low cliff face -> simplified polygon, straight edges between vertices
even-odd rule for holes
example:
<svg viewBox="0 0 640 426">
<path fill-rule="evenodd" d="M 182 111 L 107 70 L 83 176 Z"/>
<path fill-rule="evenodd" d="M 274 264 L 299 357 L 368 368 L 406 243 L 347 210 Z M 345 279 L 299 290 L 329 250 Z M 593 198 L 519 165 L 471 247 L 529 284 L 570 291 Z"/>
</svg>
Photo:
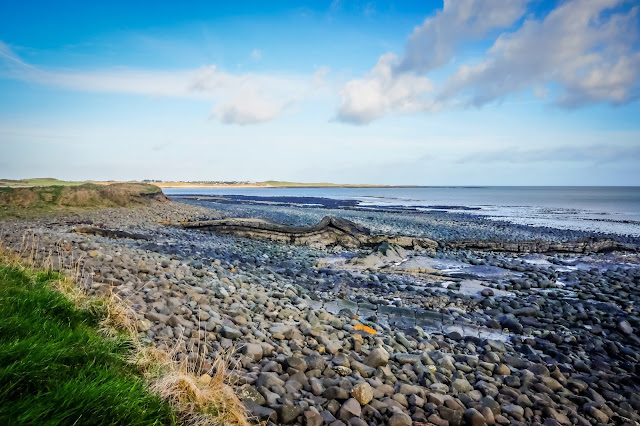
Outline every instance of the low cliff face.
<svg viewBox="0 0 640 426">
<path fill-rule="evenodd" d="M 213 232 L 257 239 L 263 239 L 290 244 L 323 247 L 339 245 L 348 248 L 375 246 L 385 241 L 405 248 L 433 250 L 437 247 L 437 243 L 429 239 L 400 236 L 372 235 L 367 228 L 350 221 L 332 216 L 326 216 L 318 224 L 308 227 L 292 227 L 256 219 L 226 219 L 209 221 L 189 222 L 180 225 L 186 228 L 208 230 Z"/>
</svg>

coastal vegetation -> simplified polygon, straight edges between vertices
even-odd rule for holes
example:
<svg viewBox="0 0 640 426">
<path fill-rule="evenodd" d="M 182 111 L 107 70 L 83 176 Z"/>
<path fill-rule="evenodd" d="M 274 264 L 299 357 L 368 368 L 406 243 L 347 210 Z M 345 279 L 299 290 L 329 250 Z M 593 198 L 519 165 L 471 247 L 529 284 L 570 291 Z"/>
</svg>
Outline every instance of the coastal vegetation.
<svg viewBox="0 0 640 426">
<path fill-rule="evenodd" d="M 118 183 L 103 185 L 88 183 L 84 183 L 80 185 L 57 185 L 22 187 L 0 187 L 0 217 L 31 215 L 69 209 L 84 209 L 114 207 L 128 207 L 146 205 L 153 200 L 167 200 L 159 187 L 150 184 L 134 183 Z"/>
<path fill-rule="evenodd" d="M 38 272 L 4 262 L 0 266 L 0 369 L 0 424 L 114 424 L 147 425 L 176 424 L 175 417 L 169 404 L 148 390 L 143 379 L 132 365 L 126 361 L 132 350 L 132 342 L 122 334 L 111 337 L 104 336 L 98 330 L 101 320 L 106 314 L 106 306 L 96 301 L 77 304 L 55 288 L 64 277 L 56 273 L 44 271 Z"/>
<path fill-rule="evenodd" d="M 28 179 L 22 179 L 18 180 L 8 179 L 0 179 L 0 186 L 13 187 L 38 186 L 74 186 L 81 185 L 88 182 L 86 181 L 68 181 L 60 180 L 53 178 L 30 178 Z"/>
<path fill-rule="evenodd" d="M 0 373 L 0 424 L 175 425 L 248 425 L 244 407 L 227 381 L 229 354 L 218 357 L 208 369 L 175 358 L 176 352 L 163 350 L 145 344 L 139 339 L 137 321 L 131 309 L 117 297 L 89 296 L 81 290 L 76 279 L 58 272 L 31 267 L 36 260 L 24 260 L 0 245 Z"/>
</svg>

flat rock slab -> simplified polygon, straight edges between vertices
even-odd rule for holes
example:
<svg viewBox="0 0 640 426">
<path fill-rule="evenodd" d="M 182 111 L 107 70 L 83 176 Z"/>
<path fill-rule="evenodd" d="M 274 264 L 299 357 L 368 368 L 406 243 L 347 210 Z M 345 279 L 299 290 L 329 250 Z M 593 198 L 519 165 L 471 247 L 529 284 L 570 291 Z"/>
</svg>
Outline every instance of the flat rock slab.
<svg viewBox="0 0 640 426">
<path fill-rule="evenodd" d="M 512 293 L 507 291 L 501 290 L 487 286 L 482 281 L 478 280 L 463 280 L 459 282 L 460 288 L 459 290 L 452 290 L 459 293 L 467 295 L 476 296 L 480 295 L 484 289 L 489 289 L 493 291 L 494 296 L 511 297 L 515 295 Z M 452 282 L 444 282 L 443 285 L 445 288 L 449 285 L 454 283 Z"/>
<path fill-rule="evenodd" d="M 515 242 L 507 241 L 473 240 L 468 240 L 454 241 L 447 244 L 452 248 L 469 250 L 523 253 L 582 253 L 586 254 L 591 253 L 603 253 L 617 251 L 638 252 L 638 247 L 632 244 L 623 243 L 607 238 L 590 238 L 579 241 L 559 242 L 552 242 L 540 240 Z"/>
<path fill-rule="evenodd" d="M 348 248 L 375 246 L 384 242 L 397 245 L 405 248 L 435 250 L 437 243 L 429 239 L 403 236 L 372 235 L 368 228 L 347 220 L 333 216 L 326 216 L 315 225 L 307 227 L 294 227 L 258 219 L 234 218 L 180 223 L 179 226 L 189 229 L 201 229 L 223 234 L 227 234 L 254 239 L 264 239 L 289 244 L 323 247 L 339 245 Z"/>
</svg>

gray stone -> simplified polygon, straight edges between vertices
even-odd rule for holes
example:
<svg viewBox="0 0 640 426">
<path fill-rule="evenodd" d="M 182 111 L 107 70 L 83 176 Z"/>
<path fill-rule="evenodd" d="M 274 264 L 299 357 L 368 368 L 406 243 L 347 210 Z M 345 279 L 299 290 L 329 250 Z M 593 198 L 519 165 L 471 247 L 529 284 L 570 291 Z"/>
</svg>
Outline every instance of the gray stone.
<svg viewBox="0 0 640 426">
<path fill-rule="evenodd" d="M 599 422 L 605 424 L 609 423 L 609 417 L 605 413 L 594 406 L 589 406 L 587 412 L 594 418 Z"/>
<path fill-rule="evenodd" d="M 372 350 L 365 360 L 365 364 L 371 367 L 376 368 L 386 366 L 389 360 L 389 353 L 383 348 L 379 347 Z"/>
<path fill-rule="evenodd" d="M 263 386 L 267 388 L 271 388 L 273 386 L 284 386 L 285 382 L 279 378 L 277 374 L 272 372 L 268 372 L 264 373 L 260 373 L 256 382 L 256 386 L 260 387 Z"/>
<path fill-rule="evenodd" d="M 398 353 L 394 355 L 394 358 L 398 363 L 403 364 L 412 364 L 412 365 L 420 362 L 421 360 L 421 355 L 416 354 Z"/>
<path fill-rule="evenodd" d="M 520 406 L 513 404 L 506 404 L 508 405 L 503 405 L 501 408 L 503 413 L 509 415 L 518 419 L 522 418 L 524 414 L 524 408 Z"/>
<path fill-rule="evenodd" d="M 226 326 L 223 326 L 221 332 L 222 336 L 226 338 L 234 340 L 240 338 L 243 334 L 242 332 L 234 328 Z"/>
<path fill-rule="evenodd" d="M 353 361 L 349 364 L 351 365 L 351 369 L 357 371 L 363 378 L 367 378 L 372 377 L 375 373 L 376 369 L 357 361 Z"/>
<path fill-rule="evenodd" d="M 348 420 L 353 417 L 360 417 L 361 413 L 361 406 L 359 402 L 354 398 L 350 398 L 340 407 L 338 414 L 338 418 L 342 420 Z"/>
<path fill-rule="evenodd" d="M 473 387 L 466 379 L 462 378 L 461 378 L 454 380 L 451 385 L 452 389 L 457 392 L 462 393 L 466 393 L 471 391 L 475 389 Z"/>
<path fill-rule="evenodd" d="M 334 399 L 345 400 L 349 398 L 349 393 L 346 389 L 336 386 L 331 386 L 326 389 L 323 393 L 323 397 L 327 399 Z"/>
<path fill-rule="evenodd" d="M 317 354 L 313 354 L 306 357 L 305 356 L 305 361 L 309 370 L 313 370 L 317 369 L 319 370 L 323 370 L 325 369 L 327 365 L 327 361 L 321 356 Z"/>
<path fill-rule="evenodd" d="M 289 424 L 295 422 L 297 418 L 303 411 L 300 406 L 294 405 L 284 404 L 286 405 L 279 405 L 274 408 L 278 414 L 278 419 L 281 424 Z"/>
<path fill-rule="evenodd" d="M 463 410 L 461 409 L 451 409 L 445 406 L 441 406 L 439 409 L 440 417 L 448 421 L 451 426 L 458 426 L 462 424 Z"/>
<path fill-rule="evenodd" d="M 241 353 L 251 358 L 255 361 L 260 361 L 263 356 L 263 350 L 261 345 L 256 343 L 246 343 L 241 349 Z"/>
<path fill-rule="evenodd" d="M 494 291 L 490 288 L 486 288 L 481 291 L 481 295 L 484 297 L 490 297 L 494 295 Z"/>
<path fill-rule="evenodd" d="M 633 328 L 628 321 L 625 320 L 618 323 L 618 330 L 627 335 L 633 334 Z"/>
<path fill-rule="evenodd" d="M 357 417 L 352 417 L 348 422 L 350 426 L 369 426 L 368 423 L 361 419 Z"/>
<path fill-rule="evenodd" d="M 483 415 L 479 411 L 474 408 L 469 408 L 463 412 L 463 417 L 465 421 L 465 424 L 472 426 L 481 426 L 485 424 L 485 419 Z"/>
<path fill-rule="evenodd" d="M 169 319 L 169 315 L 165 315 L 158 313 L 154 311 L 150 311 L 145 314 L 145 318 L 149 320 L 154 322 L 158 322 L 162 324 L 166 324 L 167 323 Z"/>
<path fill-rule="evenodd" d="M 237 394 L 239 398 L 243 401 L 251 401 L 259 405 L 265 405 L 266 401 L 263 395 L 259 393 L 255 387 L 247 384 L 240 386 L 237 390 Z"/>
<path fill-rule="evenodd" d="M 307 367 L 307 365 L 304 359 L 297 357 L 288 357 L 286 361 L 287 366 L 295 369 L 302 372 L 306 371 Z"/>
<path fill-rule="evenodd" d="M 311 408 L 304 412 L 305 424 L 308 426 L 321 426 L 324 422 L 323 418 L 319 412 L 314 408 L 316 407 L 311 407 Z"/>
<path fill-rule="evenodd" d="M 389 418 L 388 422 L 388 426 L 411 426 L 412 424 L 412 420 L 410 416 L 404 413 L 399 412 L 394 414 Z"/>
<path fill-rule="evenodd" d="M 277 414 L 275 410 L 257 404 L 251 401 L 245 401 L 244 404 L 251 416 L 256 418 L 260 420 L 266 420 L 277 421 Z"/>
</svg>

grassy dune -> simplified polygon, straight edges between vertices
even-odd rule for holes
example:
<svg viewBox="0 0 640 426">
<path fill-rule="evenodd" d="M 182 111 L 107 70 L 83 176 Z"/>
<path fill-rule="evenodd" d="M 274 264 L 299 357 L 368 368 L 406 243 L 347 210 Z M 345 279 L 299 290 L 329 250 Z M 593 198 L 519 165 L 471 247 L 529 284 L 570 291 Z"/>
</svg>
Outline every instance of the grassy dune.
<svg viewBox="0 0 640 426">
<path fill-rule="evenodd" d="M 0 187 L 0 217 L 8 217 L 15 216 L 20 217 L 51 212 L 57 210 L 80 208 L 129 207 L 149 204 L 152 200 L 162 201 L 167 199 L 159 187 L 150 184 L 132 183 L 118 183 L 107 185 L 101 185 L 89 183 L 72 186 L 53 185 L 49 186 L 17 187 Z"/>
<path fill-rule="evenodd" d="M 62 294 L 52 289 L 49 283 L 60 278 L 57 274 L 49 272 L 31 274 L 21 267 L 0 265 L 0 424 L 7 425 L 29 424 L 49 425 L 68 424 L 98 425 L 102 424 L 155 425 L 176 424 L 170 405 L 148 391 L 142 378 L 136 374 L 135 368 L 125 360 L 131 349 L 130 342 L 123 338 L 107 338 L 97 332 L 102 307 L 96 304 L 83 309 L 77 307 Z"/>
</svg>

